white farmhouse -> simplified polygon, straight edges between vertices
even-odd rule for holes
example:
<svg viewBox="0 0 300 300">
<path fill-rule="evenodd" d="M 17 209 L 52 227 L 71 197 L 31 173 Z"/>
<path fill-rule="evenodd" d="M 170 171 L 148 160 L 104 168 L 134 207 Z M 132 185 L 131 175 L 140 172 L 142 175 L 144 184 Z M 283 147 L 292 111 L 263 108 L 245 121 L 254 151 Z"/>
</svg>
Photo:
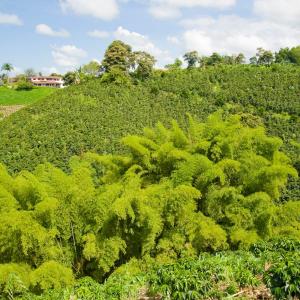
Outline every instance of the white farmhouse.
<svg viewBox="0 0 300 300">
<path fill-rule="evenodd" d="M 29 78 L 30 81 L 34 86 L 45 87 L 64 88 L 64 82 L 62 78 L 63 77 L 55 76 L 35 76 Z"/>
</svg>

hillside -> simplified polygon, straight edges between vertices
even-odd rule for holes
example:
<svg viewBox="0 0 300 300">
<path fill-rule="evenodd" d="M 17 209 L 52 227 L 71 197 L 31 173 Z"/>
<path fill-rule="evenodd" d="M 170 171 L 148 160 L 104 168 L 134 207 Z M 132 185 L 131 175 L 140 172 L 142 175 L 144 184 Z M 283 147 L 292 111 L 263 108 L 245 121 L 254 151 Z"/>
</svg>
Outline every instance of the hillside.
<svg viewBox="0 0 300 300">
<path fill-rule="evenodd" d="M 19 91 L 11 89 L 4 87 L 0 87 L 0 105 L 26 105 L 34 103 L 53 93 L 55 90 L 52 88 L 35 88 L 29 91 Z"/>
<path fill-rule="evenodd" d="M 119 139 L 127 134 L 140 133 L 145 126 L 153 126 L 158 120 L 166 124 L 173 118 L 178 120 L 179 124 L 185 124 L 187 112 L 201 120 L 210 113 L 220 108 L 230 112 L 242 114 L 244 121 L 249 125 L 254 126 L 263 122 L 270 134 L 281 137 L 284 141 L 284 150 L 292 158 L 293 164 L 299 171 L 299 149 L 296 142 L 299 138 L 300 128 L 299 116 L 300 78 L 300 68 L 285 66 L 263 67 L 241 66 L 208 68 L 203 70 L 185 70 L 169 72 L 159 72 L 150 80 L 128 87 L 113 85 L 102 84 L 96 79 L 78 86 L 74 86 L 49 96 L 45 101 L 37 103 L 13 115 L 0 123 L 0 161 L 6 165 L 10 171 L 15 172 L 25 169 L 32 170 L 40 163 L 48 161 L 59 167 L 66 169 L 69 158 L 74 155 L 89 151 L 94 151 L 100 153 L 116 153 L 124 151 L 119 144 Z M 299 196 L 299 181 L 291 181 L 289 188 L 284 197 L 295 198 Z M 249 112 L 258 118 L 250 116 Z"/>
<path fill-rule="evenodd" d="M 0 299 L 41 300 L 82 299 L 94 300 L 215 299 L 298 299 L 300 295 L 300 217 L 299 147 L 300 121 L 299 116 L 300 68 L 274 65 L 270 67 L 245 66 L 241 65 L 170 71 L 156 71 L 150 79 L 143 81 L 121 75 L 119 83 L 103 83 L 103 77 L 89 80 L 85 83 L 60 90 L 0 121 Z M 113 72 L 103 76 L 113 76 Z"/>
</svg>

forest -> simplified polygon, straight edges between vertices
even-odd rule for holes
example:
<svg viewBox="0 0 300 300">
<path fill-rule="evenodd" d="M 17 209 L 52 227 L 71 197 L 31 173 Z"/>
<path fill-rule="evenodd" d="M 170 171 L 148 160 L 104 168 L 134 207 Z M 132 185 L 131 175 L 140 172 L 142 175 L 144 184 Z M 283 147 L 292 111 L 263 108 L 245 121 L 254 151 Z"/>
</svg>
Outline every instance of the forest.
<svg viewBox="0 0 300 300">
<path fill-rule="evenodd" d="M 134 62 L 130 46 L 116 40 L 108 48 L 101 66 L 101 74 L 85 76 L 76 80 L 78 74 L 68 74 L 70 87 L 60 90 L 0 121 L 0 300 L 71 300 L 214 299 L 299 299 L 300 295 L 300 128 L 300 69 L 296 59 L 299 48 L 282 49 L 274 56 L 261 48 L 249 64 L 245 64 L 243 55 L 199 57 L 195 51 L 186 54 L 187 67 L 183 68 L 179 60 L 161 70 L 153 68 L 155 59 L 146 53 L 134 52 Z"/>
</svg>

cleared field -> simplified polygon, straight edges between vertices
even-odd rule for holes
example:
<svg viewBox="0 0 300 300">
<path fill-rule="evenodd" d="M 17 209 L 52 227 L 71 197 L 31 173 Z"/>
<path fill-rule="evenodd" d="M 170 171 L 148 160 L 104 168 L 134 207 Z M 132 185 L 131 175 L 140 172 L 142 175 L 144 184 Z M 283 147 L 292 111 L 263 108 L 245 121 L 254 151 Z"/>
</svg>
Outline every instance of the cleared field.
<svg viewBox="0 0 300 300">
<path fill-rule="evenodd" d="M 18 91 L 4 87 L 0 87 L 0 105 L 26 105 L 37 102 L 38 101 L 42 99 L 56 91 L 56 89 L 50 88 L 36 88 L 30 91 Z"/>
</svg>

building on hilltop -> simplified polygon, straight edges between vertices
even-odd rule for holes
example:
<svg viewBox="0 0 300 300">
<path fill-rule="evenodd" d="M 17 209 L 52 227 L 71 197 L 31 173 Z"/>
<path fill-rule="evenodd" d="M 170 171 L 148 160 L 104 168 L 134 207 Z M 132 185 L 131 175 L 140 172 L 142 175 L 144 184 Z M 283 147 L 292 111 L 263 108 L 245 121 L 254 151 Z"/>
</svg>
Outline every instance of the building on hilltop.
<svg viewBox="0 0 300 300">
<path fill-rule="evenodd" d="M 45 87 L 63 88 L 64 86 L 64 82 L 62 78 L 63 77 L 55 76 L 35 76 L 29 78 L 30 81 L 34 86 Z"/>
</svg>

